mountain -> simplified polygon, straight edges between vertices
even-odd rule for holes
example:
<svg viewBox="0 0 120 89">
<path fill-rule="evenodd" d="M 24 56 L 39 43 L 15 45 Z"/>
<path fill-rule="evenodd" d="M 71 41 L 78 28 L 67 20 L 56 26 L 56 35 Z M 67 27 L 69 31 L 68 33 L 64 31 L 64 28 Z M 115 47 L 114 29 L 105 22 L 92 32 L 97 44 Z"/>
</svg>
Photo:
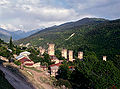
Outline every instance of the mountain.
<svg viewBox="0 0 120 89">
<path fill-rule="evenodd" d="M 11 35 L 10 32 L 4 29 L 0 28 L 0 38 L 6 41 L 8 41 Z"/>
<path fill-rule="evenodd" d="M 10 37 L 12 36 L 13 40 L 17 40 L 23 38 L 24 38 L 31 35 L 32 34 L 33 34 L 43 29 L 38 29 L 26 32 L 25 31 L 17 30 L 19 31 L 15 31 L 11 32 L 13 31 L 8 31 L 2 28 L 0 28 L 0 38 L 7 42 L 8 42 Z"/>
<path fill-rule="evenodd" d="M 34 35 L 39 34 L 39 33 L 48 31 L 49 30 L 54 30 L 54 31 L 58 29 L 65 30 L 69 30 L 70 27 L 70 29 L 78 26 L 88 25 L 91 24 L 95 24 L 109 21 L 109 20 L 101 18 L 84 18 L 75 22 L 69 22 L 62 24 L 58 26 L 55 26 L 57 25 L 41 30 L 43 31 L 40 31 L 34 34 L 31 35 Z"/>
<path fill-rule="evenodd" d="M 120 48 L 120 19 L 116 20 L 110 20 L 112 21 L 102 19 L 94 18 L 86 18 L 75 22 L 67 23 L 57 26 L 52 26 L 54 27 L 47 28 L 32 35 L 26 38 L 16 41 L 16 44 L 25 43 L 23 44 L 30 43 L 31 43 L 31 45 L 41 46 L 46 47 L 47 45 L 47 43 L 55 43 L 57 49 L 58 48 L 65 48 L 75 50 L 76 54 L 80 49 L 82 51 L 87 50 L 96 52 L 99 55 L 106 55 L 115 54 L 119 54 Z"/>
<path fill-rule="evenodd" d="M 112 61 L 118 68 L 120 68 L 119 63 L 120 63 L 118 58 L 115 58 L 116 56 L 120 54 L 120 19 L 116 19 L 118 20 L 112 20 L 110 21 L 106 20 L 101 22 L 101 20 L 93 23 L 91 25 L 91 22 L 87 24 L 85 22 L 82 26 L 80 22 L 79 24 L 81 25 L 69 27 L 65 27 L 66 28 L 60 27 L 63 25 L 58 26 L 54 26 L 54 27 L 47 28 L 32 35 L 26 38 L 22 39 L 19 40 L 14 43 L 19 44 L 23 43 L 25 44 L 29 43 L 34 46 L 41 46 L 45 48 L 47 48 L 47 44 L 50 43 L 54 43 L 56 48 L 57 49 L 62 50 L 60 49 L 65 48 L 69 50 L 73 50 L 74 52 L 74 56 L 77 57 L 77 55 L 78 51 L 82 51 L 86 53 L 86 51 L 92 52 L 95 53 L 98 58 L 98 59 L 102 59 L 102 56 L 107 56 L 107 59 Z M 64 27 L 66 24 L 63 24 Z M 75 23 L 77 22 L 73 22 L 73 24 Z M 67 25 L 70 26 L 69 23 Z M 85 57 L 85 54 L 84 55 Z"/>
<path fill-rule="evenodd" d="M 27 37 L 41 30 L 42 29 L 37 29 L 35 30 L 29 31 L 27 32 L 19 30 L 18 31 L 10 32 L 11 36 L 12 34 L 13 40 L 18 40 L 19 40 L 19 39 Z"/>
<path fill-rule="evenodd" d="M 105 23 L 109 21 L 109 20 L 104 19 L 100 18 L 84 18 L 80 20 L 75 22 L 70 22 L 63 24 L 62 24 L 58 26 L 53 26 L 42 30 L 36 33 L 35 33 L 28 37 L 17 41 L 16 43 L 20 44 L 21 43 L 25 43 L 25 44 L 29 42 L 33 44 L 31 45 L 38 45 L 36 46 L 47 44 L 45 43 L 51 42 L 49 43 L 53 42 L 53 43 L 55 42 L 56 44 L 56 41 L 60 41 L 61 44 L 61 41 L 67 41 L 64 39 L 66 39 L 72 34 L 77 31 L 79 31 L 78 33 L 76 34 L 81 33 L 82 33 L 89 30 L 86 29 L 82 30 L 83 27 L 91 26 L 94 25 L 102 23 Z M 81 29 L 80 32 L 79 29 L 80 29 Z"/>
</svg>

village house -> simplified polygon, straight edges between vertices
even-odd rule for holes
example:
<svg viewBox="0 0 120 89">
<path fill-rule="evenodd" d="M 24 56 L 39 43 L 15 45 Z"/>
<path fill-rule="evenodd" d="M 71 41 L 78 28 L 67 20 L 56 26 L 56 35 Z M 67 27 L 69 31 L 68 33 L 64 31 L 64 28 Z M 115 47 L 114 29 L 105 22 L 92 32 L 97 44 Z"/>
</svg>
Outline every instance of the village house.
<svg viewBox="0 0 120 89">
<path fill-rule="evenodd" d="M 34 63 L 28 56 L 29 54 L 30 56 L 30 52 L 24 51 L 26 52 L 21 52 L 19 56 L 16 57 L 17 60 L 22 63 L 22 65 L 26 66 L 27 67 L 33 67 Z"/>
<path fill-rule="evenodd" d="M 36 63 L 34 63 L 33 66 L 35 68 L 39 70 L 40 70 L 40 62 Z"/>
<path fill-rule="evenodd" d="M 20 55 L 22 55 L 28 57 L 28 55 L 32 54 L 31 53 L 26 51 L 25 52 L 21 52 Z"/>
<path fill-rule="evenodd" d="M 59 74 L 57 74 L 60 64 L 61 66 L 61 63 L 56 63 L 58 64 L 53 64 L 49 66 L 49 68 L 51 76 L 55 76 Z"/>
<path fill-rule="evenodd" d="M 47 70 L 48 68 L 49 67 L 45 66 L 40 65 L 40 69 L 43 71 Z"/>
<path fill-rule="evenodd" d="M 60 60 L 54 55 L 50 56 L 51 63 L 52 62 L 54 62 L 56 64 L 60 62 Z"/>
<path fill-rule="evenodd" d="M 50 57 L 51 62 L 53 62 L 55 63 L 51 65 L 48 67 L 49 73 L 50 71 L 51 76 L 56 76 L 60 65 L 62 64 L 63 60 L 59 60 L 55 55 L 55 49 L 54 51 L 55 45 L 56 44 L 48 44 L 48 53 Z M 65 58 L 66 60 L 67 58 L 67 61 L 73 62 L 75 60 L 73 56 L 73 50 L 62 49 L 61 52 L 61 56 Z M 80 51 L 78 53 L 78 59 L 83 60 L 83 53 L 84 52 Z M 45 70 L 48 68 L 45 66 L 40 65 L 40 68 L 43 68 L 41 69 Z M 69 66 L 69 68 L 71 71 L 75 70 L 74 66 Z M 42 47 L 39 47 L 41 54 L 45 52 L 46 51 L 42 50 Z M 106 56 L 104 56 L 103 59 L 104 60 L 106 61 Z"/>
<path fill-rule="evenodd" d="M 18 61 L 22 63 L 24 66 L 29 67 L 33 67 L 34 63 L 32 60 L 25 57 L 22 58 L 18 60 Z"/>
<path fill-rule="evenodd" d="M 23 47 L 27 47 L 27 49 L 30 45 L 30 43 L 27 43 L 25 46 L 23 43 L 18 46 Z"/>
</svg>

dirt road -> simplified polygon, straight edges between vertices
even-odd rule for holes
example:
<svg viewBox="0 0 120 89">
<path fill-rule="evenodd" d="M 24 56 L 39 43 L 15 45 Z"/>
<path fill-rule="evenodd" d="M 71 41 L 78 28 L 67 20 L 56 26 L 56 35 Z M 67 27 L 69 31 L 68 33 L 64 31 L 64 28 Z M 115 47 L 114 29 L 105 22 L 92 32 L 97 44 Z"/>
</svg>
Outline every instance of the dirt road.
<svg viewBox="0 0 120 89">
<path fill-rule="evenodd" d="M 46 83 L 44 83 L 42 82 L 41 84 L 40 77 L 44 77 L 48 78 L 47 75 L 46 77 L 44 72 L 37 72 L 33 70 L 29 69 L 25 69 L 28 71 L 32 73 L 33 75 L 33 79 L 34 77 L 35 83 L 36 81 L 38 86 L 39 85 L 43 87 L 45 89 L 57 89 L 52 86 Z"/>
</svg>

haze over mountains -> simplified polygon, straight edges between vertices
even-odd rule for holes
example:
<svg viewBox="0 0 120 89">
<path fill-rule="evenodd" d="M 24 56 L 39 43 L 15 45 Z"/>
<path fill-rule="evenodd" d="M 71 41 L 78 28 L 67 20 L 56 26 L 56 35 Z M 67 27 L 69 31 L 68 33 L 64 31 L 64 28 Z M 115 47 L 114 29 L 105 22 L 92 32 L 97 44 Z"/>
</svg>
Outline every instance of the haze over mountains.
<svg viewBox="0 0 120 89">
<path fill-rule="evenodd" d="M 43 29 L 38 29 L 26 32 L 24 31 L 19 30 L 15 31 L 9 31 L 5 29 L 1 28 L 0 29 L 0 38 L 7 42 L 8 42 L 10 37 L 12 36 L 13 40 L 16 40 L 27 37 L 34 33 L 38 32 L 39 31 Z"/>
</svg>

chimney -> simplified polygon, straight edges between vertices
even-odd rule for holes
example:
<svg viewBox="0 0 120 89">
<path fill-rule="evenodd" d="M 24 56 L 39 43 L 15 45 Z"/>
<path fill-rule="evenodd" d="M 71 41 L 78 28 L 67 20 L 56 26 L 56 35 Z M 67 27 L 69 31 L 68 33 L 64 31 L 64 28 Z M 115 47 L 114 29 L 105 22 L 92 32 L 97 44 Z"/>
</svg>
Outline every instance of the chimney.
<svg viewBox="0 0 120 89">
<path fill-rule="evenodd" d="M 106 61 L 107 56 L 103 56 L 103 61 Z"/>
<path fill-rule="evenodd" d="M 62 58 L 63 56 L 66 60 L 67 58 L 67 49 L 63 49 L 61 53 L 62 53 Z"/>
<path fill-rule="evenodd" d="M 73 51 L 71 50 L 69 50 L 69 61 L 73 62 Z"/>
<path fill-rule="evenodd" d="M 54 48 L 55 44 L 49 44 L 48 53 L 51 57 L 52 56 L 54 55 Z"/>
<path fill-rule="evenodd" d="M 79 59 L 83 59 L 83 52 L 78 52 L 78 57 Z"/>
</svg>

